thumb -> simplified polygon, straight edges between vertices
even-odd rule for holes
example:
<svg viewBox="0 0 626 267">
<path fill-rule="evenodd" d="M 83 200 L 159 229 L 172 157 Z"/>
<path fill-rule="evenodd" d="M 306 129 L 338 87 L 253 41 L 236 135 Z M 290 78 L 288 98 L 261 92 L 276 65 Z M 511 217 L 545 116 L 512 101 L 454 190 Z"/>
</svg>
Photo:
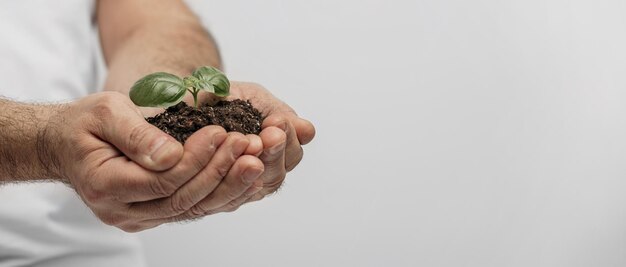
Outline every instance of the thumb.
<svg viewBox="0 0 626 267">
<path fill-rule="evenodd" d="M 141 115 L 137 116 L 116 116 L 109 120 L 105 120 L 102 130 L 105 140 L 113 145 L 129 158 L 143 167 L 155 171 L 160 171 L 168 169 L 172 167 L 182 158 L 183 152 L 183 146 L 176 140 L 156 127 L 148 123 Z M 126 114 L 136 114 L 130 112 Z"/>
</svg>

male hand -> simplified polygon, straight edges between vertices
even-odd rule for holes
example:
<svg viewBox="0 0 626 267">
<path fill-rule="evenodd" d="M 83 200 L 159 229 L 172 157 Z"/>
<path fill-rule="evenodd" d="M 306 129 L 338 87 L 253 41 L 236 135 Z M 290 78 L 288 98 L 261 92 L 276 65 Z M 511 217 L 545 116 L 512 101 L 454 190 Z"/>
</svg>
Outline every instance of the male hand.
<svg viewBox="0 0 626 267">
<path fill-rule="evenodd" d="M 213 205 L 204 207 L 204 213 L 190 211 L 166 220 L 177 221 L 190 219 L 221 212 L 233 212 L 246 202 L 257 201 L 274 192 L 282 185 L 287 173 L 295 168 L 303 157 L 303 150 L 301 146 L 310 142 L 315 137 L 315 128 L 310 122 L 299 117 L 292 108 L 272 95 L 269 91 L 257 84 L 241 82 L 231 82 L 230 95 L 227 100 L 241 99 L 248 100 L 266 117 L 262 125 L 262 132 L 258 135 L 247 135 L 250 145 L 245 154 L 258 156 L 261 160 L 264 167 L 264 171 L 257 183 L 240 196 L 220 207 Z M 155 114 L 156 110 L 148 110 L 149 114 Z M 203 98 L 202 102 L 211 101 Z M 156 224 L 162 222 L 157 220 Z"/>
<path fill-rule="evenodd" d="M 244 154 L 260 154 L 262 145 L 250 145 L 250 139 L 239 133 L 227 133 L 220 127 L 215 126 L 205 127 L 191 136 L 183 146 L 171 137 L 145 121 L 141 113 L 126 96 L 118 93 L 105 92 L 92 95 L 70 104 L 50 119 L 45 134 L 48 145 L 45 153 L 53 164 L 52 168 L 58 177 L 71 184 L 94 214 L 107 224 L 116 226 L 125 231 L 134 232 L 154 227 L 163 223 L 200 217 L 226 206 L 238 198 L 248 198 L 262 188 L 263 181 L 259 178 L 265 166 L 257 157 Z"/>
<path fill-rule="evenodd" d="M 227 100 L 239 99 L 248 100 L 266 117 L 262 125 L 262 131 L 259 135 L 263 145 L 263 151 L 260 157 L 266 169 L 261 176 L 264 183 L 263 189 L 250 198 L 241 197 L 233 201 L 224 207 L 212 212 L 228 212 L 233 211 L 246 202 L 257 201 L 274 192 L 282 185 L 287 173 L 295 168 L 303 157 L 302 145 L 309 143 L 315 137 L 315 129 L 312 123 L 298 116 L 294 110 L 286 104 L 275 97 L 267 90 L 258 84 L 242 82 L 231 82 L 230 95 Z"/>
</svg>

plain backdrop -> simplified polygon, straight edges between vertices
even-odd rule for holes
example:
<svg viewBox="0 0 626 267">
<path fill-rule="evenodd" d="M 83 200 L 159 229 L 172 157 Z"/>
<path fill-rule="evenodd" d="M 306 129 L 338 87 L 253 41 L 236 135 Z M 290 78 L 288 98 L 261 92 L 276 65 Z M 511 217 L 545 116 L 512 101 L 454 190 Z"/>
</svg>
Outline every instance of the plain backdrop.
<svg viewBox="0 0 626 267">
<path fill-rule="evenodd" d="M 189 2 L 218 39 L 230 78 L 261 83 L 317 125 L 317 138 L 305 148 L 305 159 L 289 176 L 280 194 L 247 206 L 234 213 L 216 215 L 186 225 L 168 225 L 141 234 L 150 266 L 552 266 L 626 266 L 626 18 L 626 0 L 413 0 L 221 1 L 197 0 Z"/>
</svg>

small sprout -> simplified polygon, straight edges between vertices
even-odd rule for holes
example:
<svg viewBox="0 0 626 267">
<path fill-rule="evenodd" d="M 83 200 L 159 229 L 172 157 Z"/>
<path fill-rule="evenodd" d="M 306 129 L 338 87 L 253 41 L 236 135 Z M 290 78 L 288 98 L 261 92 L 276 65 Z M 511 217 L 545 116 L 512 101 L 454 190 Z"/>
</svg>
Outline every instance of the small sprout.
<svg viewBox="0 0 626 267">
<path fill-rule="evenodd" d="M 166 108 L 177 104 L 182 101 L 187 91 L 192 94 L 194 101 L 194 108 L 198 107 L 197 95 L 202 90 L 212 93 L 220 97 L 224 97 L 229 95 L 230 82 L 222 72 L 215 68 L 205 66 L 197 69 L 189 76 L 182 79 L 175 75 L 163 72 L 159 72 L 147 75 L 136 82 L 132 87 L 129 94 L 131 99 L 137 106 L 148 107 L 162 107 Z"/>
</svg>

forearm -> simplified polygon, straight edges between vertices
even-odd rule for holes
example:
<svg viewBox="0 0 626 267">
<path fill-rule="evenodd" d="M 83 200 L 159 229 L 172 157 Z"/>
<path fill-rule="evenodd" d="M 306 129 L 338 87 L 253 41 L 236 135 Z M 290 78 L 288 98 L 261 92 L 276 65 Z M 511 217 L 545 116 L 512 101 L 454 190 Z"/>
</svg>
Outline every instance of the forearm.
<svg viewBox="0 0 626 267">
<path fill-rule="evenodd" d="M 58 163 L 54 157 L 50 156 L 51 150 L 51 140 L 55 134 L 48 130 L 48 125 L 50 120 L 63 107 L 60 105 L 41 105 L 20 103 L 2 99 L 0 99 L 0 141 L 0 182 L 10 182 L 35 180 L 54 179 L 58 177 L 55 170 L 58 169 Z"/>
<path fill-rule="evenodd" d="M 108 76 L 106 82 L 105 89 L 127 94 L 133 83 L 144 75 L 154 72 L 161 71 L 173 73 L 182 76 L 188 75 L 197 67 L 207 65 L 221 67 L 220 57 L 215 43 L 210 35 L 203 27 L 199 21 L 185 6 L 178 8 L 176 16 L 152 17 L 147 17 L 138 22 L 124 34 L 117 33 L 107 34 L 106 25 L 100 25 L 106 29 L 101 36 L 108 67 Z M 109 23 L 105 20 L 99 20 L 103 23 Z"/>
</svg>

